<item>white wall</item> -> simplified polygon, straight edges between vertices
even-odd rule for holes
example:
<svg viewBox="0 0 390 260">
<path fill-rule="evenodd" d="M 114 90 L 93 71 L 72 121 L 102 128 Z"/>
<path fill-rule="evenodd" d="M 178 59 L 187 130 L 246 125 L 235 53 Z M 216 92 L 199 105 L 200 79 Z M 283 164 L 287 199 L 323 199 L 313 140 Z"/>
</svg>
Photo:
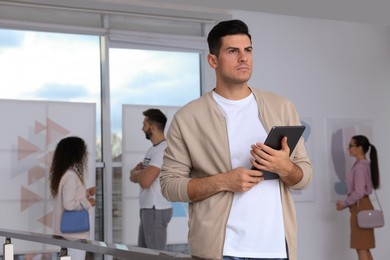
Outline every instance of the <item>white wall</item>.
<svg viewBox="0 0 390 260">
<path fill-rule="evenodd" d="M 390 128 L 390 121 L 385 114 L 390 108 L 388 100 L 390 90 L 387 86 L 390 82 L 390 28 L 362 24 L 240 11 L 230 11 L 234 18 L 241 19 L 248 24 L 253 38 L 254 54 L 254 72 L 249 86 L 272 91 L 287 97 L 295 103 L 299 112 L 302 116 L 311 118 L 312 128 L 312 141 L 314 173 L 315 202 L 297 202 L 299 260 L 357 259 L 355 252 L 349 248 L 349 212 L 345 210 L 341 212 L 335 211 L 335 202 L 331 200 L 332 184 L 329 179 L 328 168 L 329 153 L 327 139 L 327 119 L 341 119 L 345 118 L 372 119 L 373 125 L 373 137 L 371 141 L 378 148 L 382 187 L 378 192 L 385 214 L 385 227 L 376 231 L 377 248 L 373 252 L 374 259 L 386 259 L 390 254 L 390 249 L 384 235 L 390 231 L 390 205 L 386 199 L 390 194 L 387 185 L 390 181 L 390 164 L 386 159 L 390 153 L 388 133 Z M 206 90 L 211 90 L 214 86 L 214 79 L 208 75 Z"/>
</svg>

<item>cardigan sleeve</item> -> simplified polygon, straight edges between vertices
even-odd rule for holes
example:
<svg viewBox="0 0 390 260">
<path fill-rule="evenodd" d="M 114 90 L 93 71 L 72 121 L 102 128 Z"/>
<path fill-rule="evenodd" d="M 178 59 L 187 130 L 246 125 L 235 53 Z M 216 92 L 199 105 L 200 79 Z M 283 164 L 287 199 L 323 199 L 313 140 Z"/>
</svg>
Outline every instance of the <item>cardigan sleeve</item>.
<svg viewBox="0 0 390 260">
<path fill-rule="evenodd" d="M 65 210 L 74 210 L 89 209 L 91 206 L 86 196 L 86 190 L 80 179 L 78 177 L 74 172 L 69 171 L 63 176 L 61 194 L 62 192 L 62 203 Z"/>
<path fill-rule="evenodd" d="M 160 180 L 162 195 L 169 201 L 175 201 L 190 202 L 187 191 L 187 187 L 190 180 L 189 173 L 191 164 L 186 145 L 182 139 L 182 135 L 175 117 L 171 124 L 166 138 L 168 145 L 163 158 L 163 164 L 161 168 Z"/>
</svg>

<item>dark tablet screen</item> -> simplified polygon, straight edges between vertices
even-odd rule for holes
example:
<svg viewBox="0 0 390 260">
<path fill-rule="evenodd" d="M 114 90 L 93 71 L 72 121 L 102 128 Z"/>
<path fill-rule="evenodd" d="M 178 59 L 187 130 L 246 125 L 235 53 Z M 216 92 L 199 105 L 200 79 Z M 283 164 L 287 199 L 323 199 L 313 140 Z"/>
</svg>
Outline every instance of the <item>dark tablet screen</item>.
<svg viewBox="0 0 390 260">
<path fill-rule="evenodd" d="M 284 136 L 287 136 L 287 142 L 290 149 L 290 156 L 293 151 L 300 138 L 304 132 L 305 126 L 275 126 L 271 128 L 271 129 L 264 143 L 268 146 L 276 150 L 281 150 L 281 141 Z M 265 180 L 272 179 L 276 179 L 280 177 L 276 174 L 268 171 L 263 171 L 263 176 Z M 252 167 L 253 170 L 257 168 Z"/>
</svg>

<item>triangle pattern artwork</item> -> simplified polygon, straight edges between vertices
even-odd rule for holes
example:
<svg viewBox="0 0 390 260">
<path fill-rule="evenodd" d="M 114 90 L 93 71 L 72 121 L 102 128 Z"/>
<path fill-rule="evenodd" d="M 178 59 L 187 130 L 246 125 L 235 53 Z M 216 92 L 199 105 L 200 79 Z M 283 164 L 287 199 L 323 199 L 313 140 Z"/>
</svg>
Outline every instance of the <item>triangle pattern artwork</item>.
<svg viewBox="0 0 390 260">
<path fill-rule="evenodd" d="M 41 123 L 37 121 L 35 121 L 35 129 L 34 127 L 35 131 L 35 134 L 37 134 L 44 131 L 45 129 L 46 131 L 46 126 Z"/>
<path fill-rule="evenodd" d="M 22 186 L 21 187 L 21 199 L 20 203 L 21 207 L 21 211 L 22 211 L 30 207 L 34 204 L 42 200 L 42 198 L 36 193 Z"/>
<path fill-rule="evenodd" d="M 49 147 L 51 143 L 54 143 L 61 139 L 70 133 L 70 131 L 54 121 L 46 117 L 46 126 L 38 121 L 35 121 L 34 130 L 34 134 L 37 135 L 46 132 L 46 142 L 45 146 L 40 148 L 36 145 L 32 143 L 34 139 L 28 140 L 22 137 L 18 136 L 18 160 L 21 161 L 27 157 L 35 154 L 38 156 L 35 160 L 31 161 L 27 173 L 27 184 L 30 185 L 45 178 L 47 170 L 50 166 L 53 154 L 53 151 L 49 150 L 45 152 L 45 147 Z M 23 186 L 21 187 L 20 208 L 22 211 L 30 207 L 43 200 L 39 194 Z M 45 225 L 51 225 L 51 220 L 49 215 L 38 220 Z M 46 153 L 38 155 L 37 152 L 41 151 Z"/>
<path fill-rule="evenodd" d="M 17 144 L 18 150 L 18 161 L 22 160 L 30 155 L 31 155 L 38 151 L 39 149 L 38 147 L 22 137 L 18 136 L 18 146 Z"/>
<path fill-rule="evenodd" d="M 72 135 L 85 136 L 88 144 L 93 148 L 94 155 L 95 141 L 94 135 L 95 127 L 95 104 L 46 101 L 18 100 L 0 100 L 0 105 L 6 115 L 3 126 L 2 145 L 2 168 L 5 175 L 2 184 L 4 196 L 1 201 L 4 205 L 12 205 L 5 213 L 2 219 L 6 219 L 7 226 L 28 231 L 51 232 L 54 219 L 53 208 L 53 199 L 50 193 L 50 169 L 54 150 L 59 141 L 65 137 Z M 88 159 L 93 170 L 95 159 Z M 95 182 L 92 174 L 88 179 L 91 183 Z M 86 125 L 76 125 L 75 122 L 82 122 Z M 13 111 L 16 106 L 17 112 Z"/>
<path fill-rule="evenodd" d="M 55 151 L 48 151 L 48 152 L 38 158 L 38 160 L 46 165 L 46 167 L 50 167 L 54 152 Z"/>
<path fill-rule="evenodd" d="M 71 132 L 48 118 L 47 119 L 47 144 L 52 144 L 50 143 L 55 142 L 60 139 L 61 139 Z"/>
<path fill-rule="evenodd" d="M 45 169 L 39 166 L 36 166 L 32 168 L 28 171 L 28 185 L 29 185 L 45 177 Z"/>
<path fill-rule="evenodd" d="M 38 219 L 38 221 L 42 224 L 47 227 L 52 228 L 53 220 L 53 211 L 51 211 L 51 212 L 45 215 Z"/>
</svg>

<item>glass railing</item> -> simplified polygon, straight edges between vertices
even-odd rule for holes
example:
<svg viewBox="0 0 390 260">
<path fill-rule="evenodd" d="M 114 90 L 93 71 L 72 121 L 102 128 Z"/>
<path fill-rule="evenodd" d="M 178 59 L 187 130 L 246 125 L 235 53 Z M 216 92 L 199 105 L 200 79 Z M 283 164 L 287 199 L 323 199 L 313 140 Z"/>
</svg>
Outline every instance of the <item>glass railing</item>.
<svg viewBox="0 0 390 260">
<path fill-rule="evenodd" d="M 110 243 L 99 241 L 95 241 L 83 239 L 76 239 L 53 235 L 22 231 L 5 229 L 0 228 L 0 237 L 4 237 L 5 239 L 3 246 L 3 260 L 14 260 L 14 253 L 17 249 L 13 243 L 12 245 L 12 239 L 16 239 L 57 246 L 59 246 L 58 253 L 59 251 L 59 259 L 72 259 L 67 254 L 67 249 L 69 248 L 81 250 L 97 254 L 113 256 L 117 259 L 148 260 L 158 259 L 161 260 L 168 259 L 166 260 L 179 259 L 191 259 L 190 255 L 180 253 L 165 251 L 161 251 L 131 246 L 123 244 Z"/>
</svg>

